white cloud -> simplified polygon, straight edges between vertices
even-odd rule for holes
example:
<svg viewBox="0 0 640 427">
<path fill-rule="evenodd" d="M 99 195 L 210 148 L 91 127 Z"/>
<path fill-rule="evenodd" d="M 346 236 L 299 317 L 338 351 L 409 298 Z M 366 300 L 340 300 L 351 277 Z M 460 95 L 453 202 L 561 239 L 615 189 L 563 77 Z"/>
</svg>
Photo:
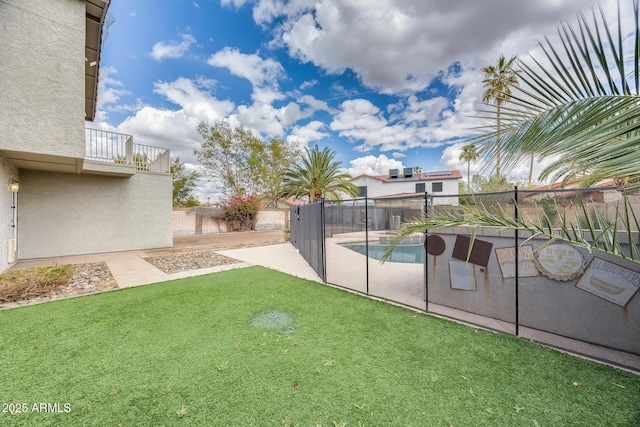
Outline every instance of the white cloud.
<svg viewBox="0 0 640 427">
<path fill-rule="evenodd" d="M 232 7 L 239 8 L 243 6 L 245 4 L 252 2 L 252 0 L 220 0 L 221 5 L 225 7 Z"/>
<path fill-rule="evenodd" d="M 117 74 L 117 70 L 111 66 L 102 66 L 100 72 L 98 94 L 98 109 L 100 110 L 111 104 L 111 105 L 116 104 L 123 95 L 131 94 L 130 92 L 124 88 L 123 84 L 114 78 L 114 75 Z"/>
<path fill-rule="evenodd" d="M 246 79 L 256 86 L 262 86 L 268 83 L 275 82 L 285 74 L 284 69 L 279 62 L 269 58 L 264 60 L 258 54 L 244 54 L 235 48 L 226 47 L 211 56 L 207 62 L 211 66 L 226 68 L 233 74 Z"/>
<path fill-rule="evenodd" d="M 406 157 L 406 154 L 399 152 L 394 152 L 393 154 L 392 152 L 392 157 L 396 159 L 398 159 Z"/>
<path fill-rule="evenodd" d="M 234 110 L 234 104 L 230 101 L 221 101 L 209 94 L 207 89 L 211 87 L 212 81 L 205 79 L 198 79 L 195 81 L 181 77 L 172 82 L 158 82 L 154 83 L 154 92 L 163 96 L 168 100 L 181 107 L 188 116 L 197 118 L 199 120 L 213 121 L 220 120 L 224 118 Z"/>
<path fill-rule="evenodd" d="M 278 137 L 284 134 L 283 126 L 278 119 L 278 111 L 271 105 L 257 102 L 250 106 L 242 105 L 238 106 L 236 114 L 232 115 L 239 123 L 260 133 L 263 133 L 273 137 Z"/>
<path fill-rule="evenodd" d="M 177 109 L 159 108 L 150 106 L 138 105 L 134 113 L 117 126 L 111 126 L 104 122 L 104 115 L 95 120 L 95 126 L 108 130 L 133 135 L 135 143 L 170 148 L 173 157 L 180 157 L 183 162 L 196 163 L 193 150 L 200 147 L 202 140 L 196 129 L 199 121 L 207 121 L 211 122 L 226 118 L 233 112 L 235 105 L 230 101 L 218 99 L 211 95 L 209 89 L 215 84 L 212 80 L 201 78 L 194 80 L 180 78 L 171 82 L 154 82 L 154 92 L 176 105 Z M 113 75 L 111 70 L 106 76 Z M 101 77 L 101 86 L 105 84 Z M 119 105 L 112 108 L 123 108 Z"/>
<path fill-rule="evenodd" d="M 324 131 L 326 125 L 319 121 L 312 121 L 302 126 L 294 126 L 294 127 L 287 137 L 287 141 L 294 141 L 299 143 L 301 147 L 308 147 L 310 142 L 316 142 L 331 135 Z"/>
<path fill-rule="evenodd" d="M 277 61 L 270 58 L 264 59 L 256 54 L 245 54 L 234 48 L 226 47 L 211 56 L 207 62 L 211 66 L 224 68 L 228 69 L 231 73 L 239 77 L 247 79 L 253 85 L 253 90 L 252 99 L 257 102 L 269 104 L 276 100 L 284 99 L 284 95 L 280 93 L 279 88 L 278 80 L 285 76 L 285 71 L 281 64 Z"/>
<path fill-rule="evenodd" d="M 313 79 L 309 81 L 305 81 L 300 85 L 300 89 L 303 90 L 316 86 L 318 84 L 318 80 L 314 79 Z"/>
<path fill-rule="evenodd" d="M 416 126 L 413 122 L 402 119 L 391 123 L 379 108 L 369 101 L 363 99 L 347 100 L 341 104 L 341 111 L 334 115 L 330 127 L 340 135 L 360 144 L 355 147 L 355 151 L 367 152 L 375 148 L 382 151 L 404 151 L 410 148 L 423 147 L 435 147 L 445 144 L 436 138 L 438 127 L 437 123 L 431 127 Z M 413 111 L 422 111 L 423 118 L 428 117 L 424 110 L 417 108 Z"/>
<path fill-rule="evenodd" d="M 169 58 L 174 59 L 182 57 L 188 50 L 191 45 L 197 41 L 191 34 L 181 34 L 181 41 L 170 40 L 168 41 L 161 41 L 154 44 L 150 55 L 157 61 Z"/>
<path fill-rule="evenodd" d="M 574 17 L 577 10 L 588 10 L 593 4 L 592 0 L 550 0 L 534 2 L 505 2 L 501 0 L 489 0 L 465 3 L 464 7 L 448 0 L 424 0 L 420 1 L 386 0 L 363 2 L 350 2 L 339 0 L 301 0 L 288 2 L 269 0 L 260 0 L 255 3 L 253 11 L 254 20 L 260 25 L 272 25 L 275 31 L 274 44 L 285 45 L 291 56 L 316 65 L 330 73 L 340 73 L 347 69 L 354 71 L 366 86 L 391 92 L 423 90 L 439 72 L 462 59 L 484 65 L 493 61 L 502 48 L 505 54 L 524 53 L 536 43 L 531 36 L 532 30 L 539 34 L 550 33 L 561 19 Z"/>
<path fill-rule="evenodd" d="M 389 169 L 402 169 L 404 166 L 402 162 L 398 160 L 391 159 L 382 154 L 377 157 L 370 155 L 354 159 L 350 161 L 350 166 L 347 170 L 347 173 L 354 177 L 362 174 L 373 175 L 384 175 L 388 174 Z"/>
</svg>

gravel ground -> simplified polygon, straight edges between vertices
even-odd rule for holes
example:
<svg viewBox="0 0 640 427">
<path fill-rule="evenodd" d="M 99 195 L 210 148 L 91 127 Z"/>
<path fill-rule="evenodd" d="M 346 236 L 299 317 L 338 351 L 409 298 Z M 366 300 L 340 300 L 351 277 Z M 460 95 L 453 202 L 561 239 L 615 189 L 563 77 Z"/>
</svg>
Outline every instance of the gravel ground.
<svg viewBox="0 0 640 427">
<path fill-rule="evenodd" d="M 119 288 L 105 262 L 98 263 L 73 264 L 74 273 L 71 278 L 68 285 L 54 291 L 50 294 L 13 303 L 0 304 L 0 309 L 10 308 L 34 304 L 89 294 Z"/>
<path fill-rule="evenodd" d="M 100 263 L 73 264 L 74 272 L 68 285 L 57 290 L 48 295 L 29 299 L 13 303 L 0 304 L 0 310 L 50 301 L 90 294 L 119 288 L 105 262 Z M 144 259 L 162 271 L 169 274 L 173 273 L 236 263 L 240 261 L 217 254 L 213 250 L 173 253 L 161 256 L 148 257 Z"/>
<path fill-rule="evenodd" d="M 220 255 L 211 250 L 200 251 L 177 253 L 143 258 L 148 262 L 162 271 L 169 274 L 180 272 L 231 264 L 239 263 L 240 261 Z"/>
<path fill-rule="evenodd" d="M 242 247 L 260 246 L 285 242 L 282 230 L 239 232 L 208 235 L 184 236 L 175 236 L 173 248 L 149 252 L 144 259 L 167 274 L 231 264 L 242 262 L 215 253 L 216 250 L 231 249 Z M 95 293 L 118 288 L 105 262 L 73 265 L 75 271 L 68 285 L 47 296 L 29 299 L 15 303 L 0 304 L 0 310 L 4 309 Z"/>
</svg>

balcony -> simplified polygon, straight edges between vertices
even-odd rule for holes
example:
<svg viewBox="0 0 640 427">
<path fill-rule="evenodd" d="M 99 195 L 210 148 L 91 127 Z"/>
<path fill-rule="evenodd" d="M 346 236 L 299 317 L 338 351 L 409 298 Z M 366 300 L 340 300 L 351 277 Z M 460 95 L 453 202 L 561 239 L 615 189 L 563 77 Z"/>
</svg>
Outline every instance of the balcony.
<svg viewBox="0 0 640 427">
<path fill-rule="evenodd" d="M 138 172 L 153 173 L 170 173 L 170 153 L 169 149 L 133 143 L 133 136 L 124 134 L 86 128 L 86 153 L 82 173 L 131 177 Z"/>
</svg>

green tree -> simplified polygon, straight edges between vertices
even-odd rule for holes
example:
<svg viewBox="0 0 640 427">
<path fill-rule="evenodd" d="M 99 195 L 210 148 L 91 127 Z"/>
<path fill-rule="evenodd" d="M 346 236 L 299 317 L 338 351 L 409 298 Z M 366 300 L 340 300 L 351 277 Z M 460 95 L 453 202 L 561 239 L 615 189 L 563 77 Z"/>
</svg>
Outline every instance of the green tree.
<svg viewBox="0 0 640 427">
<path fill-rule="evenodd" d="M 510 191 L 514 189 L 514 184 L 508 180 L 505 176 L 497 176 L 485 177 L 481 175 L 474 175 L 472 178 L 473 187 L 480 193 L 490 193 L 495 192 Z"/>
<path fill-rule="evenodd" d="M 465 161 L 467 164 L 467 182 L 468 190 L 471 191 L 470 164 L 478 159 L 479 155 L 475 144 L 466 144 L 462 149 L 459 159 Z"/>
<path fill-rule="evenodd" d="M 248 129 L 240 125 L 232 128 L 228 121 L 219 121 L 212 124 L 201 122 L 197 129 L 203 140 L 201 148 L 193 151 L 197 158 L 207 170 L 207 174 L 219 180 L 230 194 L 235 195 L 245 194 L 252 195 L 264 194 L 273 199 L 280 193 L 284 173 L 290 165 L 294 163 L 299 156 L 300 152 L 294 144 L 280 139 L 275 138 L 265 142 L 255 135 Z"/>
<path fill-rule="evenodd" d="M 284 197 L 293 197 L 300 198 L 308 195 L 310 203 L 324 199 L 338 199 L 345 195 L 355 197 L 359 194 L 359 188 L 350 181 L 351 175 L 340 171 L 340 163 L 334 160 L 335 152 L 326 147 L 321 151 L 317 145 L 312 150 L 306 149 L 300 163 L 292 166 L 285 172 L 283 193 Z"/>
<path fill-rule="evenodd" d="M 488 103 L 493 101 L 496 105 L 496 119 L 497 123 L 496 130 L 495 146 L 496 160 L 496 176 L 500 176 L 501 145 L 500 133 L 501 131 L 501 109 L 502 105 L 510 100 L 511 96 L 511 89 L 518 85 L 518 73 L 511 68 L 516 59 L 515 55 L 507 60 L 501 55 L 496 66 L 491 65 L 483 68 L 484 78 L 483 83 L 485 90 L 483 94 L 483 102 Z"/>
<path fill-rule="evenodd" d="M 193 194 L 193 190 L 197 187 L 197 180 L 202 175 L 196 170 L 189 171 L 184 164 L 180 162 L 180 158 L 176 157 L 171 161 L 170 168 L 170 173 L 172 174 L 173 184 L 173 206 L 195 206 L 194 201 L 198 202 Z"/>
</svg>

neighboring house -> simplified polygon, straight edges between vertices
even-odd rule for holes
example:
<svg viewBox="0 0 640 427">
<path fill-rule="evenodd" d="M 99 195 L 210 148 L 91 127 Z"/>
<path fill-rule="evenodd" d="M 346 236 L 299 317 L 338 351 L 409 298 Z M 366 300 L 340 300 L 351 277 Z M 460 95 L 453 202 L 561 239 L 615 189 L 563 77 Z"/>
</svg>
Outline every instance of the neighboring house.
<svg viewBox="0 0 640 427">
<path fill-rule="evenodd" d="M 85 120 L 94 120 L 96 106 L 102 30 L 109 2 L 101 0 L 0 0 L 0 271 L 6 270 L 17 259 L 24 259 L 172 246 L 172 180 L 169 171 L 169 150 L 134 144 L 132 136 L 85 129 Z"/>
<path fill-rule="evenodd" d="M 457 204 L 458 183 L 462 176 L 459 170 L 428 172 L 414 172 L 412 168 L 404 168 L 404 170 L 390 169 L 388 175 L 359 175 L 350 181 L 361 189 L 359 197 L 375 198 L 389 196 L 398 196 L 425 192 L 435 197 L 434 204 Z"/>
</svg>

